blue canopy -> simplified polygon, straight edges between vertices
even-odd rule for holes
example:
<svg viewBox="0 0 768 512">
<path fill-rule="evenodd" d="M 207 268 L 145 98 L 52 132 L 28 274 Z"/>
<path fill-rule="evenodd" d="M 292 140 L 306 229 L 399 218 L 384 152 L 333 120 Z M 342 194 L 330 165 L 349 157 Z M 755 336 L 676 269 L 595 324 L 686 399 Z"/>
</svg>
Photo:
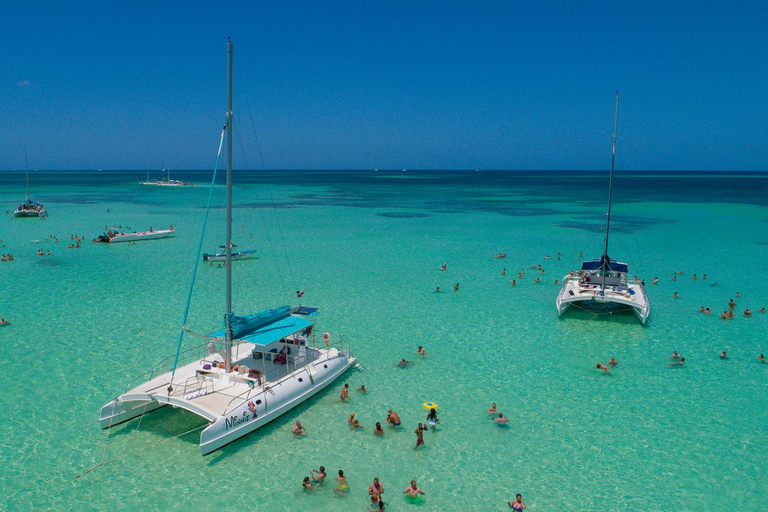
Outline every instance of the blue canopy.
<svg viewBox="0 0 768 512">
<path fill-rule="evenodd" d="M 609 260 L 608 266 L 610 271 L 625 273 L 629 272 L 627 263 L 621 263 L 614 260 Z M 594 271 L 600 269 L 602 264 L 602 260 L 598 259 L 595 260 L 582 262 L 581 270 L 586 271 Z"/>
<path fill-rule="evenodd" d="M 285 337 L 304 330 L 313 325 L 313 322 L 303 317 L 294 316 L 290 314 L 291 306 L 282 306 L 244 317 L 240 317 L 230 313 L 230 325 L 233 331 L 233 338 L 239 339 L 259 345 L 268 345 Z M 212 337 L 225 337 L 225 328 L 208 335 Z"/>
</svg>

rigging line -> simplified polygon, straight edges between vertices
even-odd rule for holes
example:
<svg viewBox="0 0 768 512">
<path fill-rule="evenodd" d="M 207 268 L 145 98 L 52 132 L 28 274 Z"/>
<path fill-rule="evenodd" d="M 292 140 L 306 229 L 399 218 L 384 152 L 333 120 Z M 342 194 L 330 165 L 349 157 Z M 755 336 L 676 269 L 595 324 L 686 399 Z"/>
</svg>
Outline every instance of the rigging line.
<svg viewBox="0 0 768 512">
<path fill-rule="evenodd" d="M 276 256 L 277 252 L 269 230 L 267 220 L 262 208 L 257 208 L 263 224 L 263 231 L 266 235 L 270 248 L 271 248 L 275 265 L 282 288 L 289 297 L 291 296 L 287 291 L 286 280 L 279 262 Z M 240 130 L 237 131 L 238 139 L 238 143 L 240 147 L 242 157 L 246 165 L 249 166 L 247 157 L 244 150 L 244 146 L 240 134 Z M 270 197 L 274 203 L 274 201 L 270 190 Z"/>
<path fill-rule="evenodd" d="M 199 261 L 200 261 L 206 226 L 210 210 L 216 176 L 220 159 L 226 129 L 226 125 L 222 130 L 220 140 L 217 156 L 210 188 L 209 195 L 199 241 L 197 252 L 195 259 L 187 300 L 183 316 L 173 367 L 168 389 L 169 395 L 173 388 L 172 385 L 179 358 L 180 350 L 182 343 L 190 307 Z"/>
</svg>

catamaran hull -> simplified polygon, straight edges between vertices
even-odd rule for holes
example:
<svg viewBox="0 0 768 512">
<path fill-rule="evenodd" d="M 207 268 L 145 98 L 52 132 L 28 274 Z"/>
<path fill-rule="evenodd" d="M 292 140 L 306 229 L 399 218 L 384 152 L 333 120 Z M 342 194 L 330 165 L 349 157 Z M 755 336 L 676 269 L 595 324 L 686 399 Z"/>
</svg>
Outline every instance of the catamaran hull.
<svg viewBox="0 0 768 512">
<path fill-rule="evenodd" d="M 162 407 L 167 404 L 158 402 L 145 395 L 136 399 L 132 399 L 124 395 L 103 406 L 100 412 L 100 425 L 102 429 L 110 428 L 135 418 L 145 413 L 150 412 Z"/>
<path fill-rule="evenodd" d="M 44 216 L 44 212 L 36 211 L 20 210 L 22 211 L 14 211 L 13 214 L 14 217 L 40 217 Z"/>
<path fill-rule="evenodd" d="M 175 232 L 171 230 L 161 230 L 159 231 L 132 233 L 122 233 L 112 237 L 107 241 L 110 243 L 114 243 L 149 240 L 160 239 L 170 237 L 175 235 Z"/>
<path fill-rule="evenodd" d="M 588 299 L 579 299 L 565 300 L 559 297 L 556 302 L 558 316 L 560 316 L 573 305 L 585 310 L 591 311 L 597 313 L 610 313 L 631 310 L 643 325 L 645 324 L 650 313 L 650 307 L 643 308 L 631 303 L 605 299 L 598 296 L 593 296 Z"/>
<path fill-rule="evenodd" d="M 310 365 L 294 372 L 266 391 L 261 391 L 223 417 L 219 418 L 208 427 L 201 432 L 200 443 L 202 455 L 206 455 L 254 431 L 292 409 L 326 388 L 355 363 L 355 358 L 341 355 L 333 359 L 322 359 Z M 252 404 L 256 412 L 255 417 L 251 408 Z"/>
</svg>

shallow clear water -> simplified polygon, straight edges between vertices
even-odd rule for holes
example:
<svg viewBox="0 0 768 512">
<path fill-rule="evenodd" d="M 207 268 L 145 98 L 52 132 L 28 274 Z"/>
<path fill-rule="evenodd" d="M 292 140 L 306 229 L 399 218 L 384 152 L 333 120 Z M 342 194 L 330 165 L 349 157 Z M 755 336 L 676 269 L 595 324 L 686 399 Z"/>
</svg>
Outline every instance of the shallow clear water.
<svg viewBox="0 0 768 512">
<path fill-rule="evenodd" d="M 647 287 L 653 314 L 644 328 L 631 316 L 608 318 L 577 312 L 557 318 L 554 305 L 558 279 L 584 259 L 601 255 L 606 173 L 237 173 L 236 244 L 259 250 L 259 259 L 235 264 L 235 311 L 244 314 L 295 301 L 295 290 L 307 290 L 301 302 L 322 308 L 321 328 L 348 334 L 360 363 L 332 388 L 251 435 L 207 457 L 199 456 L 198 433 L 174 437 L 204 423 L 193 414 L 166 408 L 112 429 L 105 459 L 117 459 L 76 480 L 76 476 L 101 461 L 106 437 L 97 424 L 99 407 L 124 390 L 129 381 L 174 351 L 208 189 L 148 189 L 137 186 L 144 173 L 33 173 L 33 197 L 47 204 L 49 220 L 1 220 L 2 252 L 14 253 L 14 263 L 0 263 L 0 313 L 14 323 L 0 329 L 2 409 L 0 424 L 1 504 L 12 510 L 39 508 L 90 510 L 199 510 L 214 507 L 266 510 L 365 510 L 368 486 L 376 475 L 383 481 L 388 510 L 410 510 L 401 492 L 413 477 L 426 492 L 422 510 L 501 510 L 520 491 L 530 510 L 690 510 L 709 507 L 712 499 L 735 511 L 763 510 L 767 491 L 768 364 L 756 362 L 757 353 L 768 353 L 768 314 L 722 322 L 718 316 L 733 296 L 740 311 L 768 306 L 768 295 L 760 282 L 768 261 L 768 175 L 617 174 L 610 254 L 647 279 L 658 275 L 660 284 Z M 189 326 L 205 333 L 220 327 L 224 308 L 224 269 L 200 267 Z M 80 249 L 67 249 L 71 233 L 93 238 L 107 225 L 165 228 L 173 222 L 177 238 L 116 246 L 84 243 Z M 332 475 L 343 467 L 352 489 L 346 498 L 335 495 L 331 481 L 313 494 L 301 491 L 301 478 L 322 463 Z M 440 404 L 441 427 L 415 452 L 414 427 L 426 417 L 420 404 L 428 399 Z M 4 173 L 0 201 L 3 212 L 23 198 L 23 175 Z M 400 412 L 405 428 L 377 438 L 370 432 L 375 422 L 384 420 L 387 407 Z M 224 238 L 224 211 L 218 207 L 212 214 L 204 250 L 212 251 Z M 497 428 L 484 413 L 492 401 L 514 420 L 507 429 Z M 337 397 L 344 382 L 371 390 L 342 405 Z M 620 362 L 610 376 L 589 368 L 612 357 Z M 667 367 L 672 350 L 679 350 L 690 364 L 677 370 Z M 345 418 L 354 411 L 367 429 L 350 433 Z M 299 418 L 310 433 L 296 440 L 289 429 Z M 546 268 L 542 284 L 533 284 L 532 263 Z M 174 175 L 204 184 L 208 174 Z M 393 366 L 402 356 L 415 362 L 405 370 Z M 431 352 L 424 360 L 414 355 L 417 344 Z M 36 257 L 37 248 L 51 249 L 52 256 Z M 697 313 L 701 305 L 712 307 L 711 317 Z M 491 257 L 500 250 L 509 253 L 504 261 Z M 716 355 L 725 348 L 731 357 L 724 362 Z M 686 273 L 673 283 L 673 271 Z M 44 241 L 53 233 L 61 242 Z"/>
</svg>

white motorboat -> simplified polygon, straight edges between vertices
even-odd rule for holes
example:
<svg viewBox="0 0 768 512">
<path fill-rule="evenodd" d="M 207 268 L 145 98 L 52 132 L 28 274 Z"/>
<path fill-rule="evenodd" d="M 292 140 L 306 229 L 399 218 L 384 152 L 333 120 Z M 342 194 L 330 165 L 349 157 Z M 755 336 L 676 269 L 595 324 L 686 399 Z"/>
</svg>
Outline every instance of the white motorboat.
<svg viewBox="0 0 768 512">
<path fill-rule="evenodd" d="M 247 250 L 234 253 L 232 253 L 231 257 L 232 261 L 255 259 L 257 250 Z M 217 253 L 213 254 L 203 253 L 203 261 L 208 262 L 222 262 L 226 261 L 227 257 L 227 253 Z"/>
<path fill-rule="evenodd" d="M 139 231 L 127 233 L 123 233 L 111 230 L 93 240 L 93 242 L 109 243 L 132 242 L 138 241 L 160 239 L 175 236 L 175 231 L 171 226 L 171 229 L 167 229 L 143 231 Z"/>
<path fill-rule="evenodd" d="M 31 200 L 29 192 L 29 177 L 28 164 L 27 147 L 25 144 L 25 164 L 26 186 L 25 190 L 26 200 L 22 203 L 19 204 L 13 212 L 13 217 L 17 218 L 22 217 L 32 217 L 43 218 L 47 216 L 48 214 L 43 205 L 36 201 Z"/>
<path fill-rule="evenodd" d="M 578 273 L 572 272 L 564 277 L 556 302 L 558 317 L 572 306 L 596 313 L 615 313 L 625 311 L 632 311 L 644 325 L 650 314 L 650 304 L 644 288 L 644 282 L 629 277 L 629 268 L 627 264 L 613 260 L 608 256 L 608 244 L 610 228 L 613 176 L 615 159 L 616 135 L 618 117 L 619 95 L 617 91 L 615 113 L 611 169 L 609 183 L 609 196 L 603 256 L 599 259 L 583 262 Z"/>
<path fill-rule="evenodd" d="M 100 413 L 101 428 L 108 428 L 169 404 L 189 411 L 208 421 L 200 435 L 201 453 L 205 455 L 255 430 L 295 407 L 327 387 L 355 363 L 346 340 L 342 335 L 324 333 L 318 343 L 315 326 L 318 310 L 314 308 L 281 306 L 248 316 L 236 316 L 232 311 L 232 128 L 232 43 L 228 41 L 228 83 L 227 122 L 219 148 L 219 157 L 225 133 L 227 137 L 227 165 L 226 314 L 224 328 L 205 336 L 198 345 L 181 351 L 182 341 L 187 330 L 187 319 L 192 292 L 192 284 L 183 318 L 176 353 L 130 383 L 124 393 L 104 405 Z M 202 232 L 192 279 L 193 284 L 204 236 Z M 205 219 L 211 205 L 210 195 Z M 216 180 L 214 171 L 212 191 Z"/>
</svg>

